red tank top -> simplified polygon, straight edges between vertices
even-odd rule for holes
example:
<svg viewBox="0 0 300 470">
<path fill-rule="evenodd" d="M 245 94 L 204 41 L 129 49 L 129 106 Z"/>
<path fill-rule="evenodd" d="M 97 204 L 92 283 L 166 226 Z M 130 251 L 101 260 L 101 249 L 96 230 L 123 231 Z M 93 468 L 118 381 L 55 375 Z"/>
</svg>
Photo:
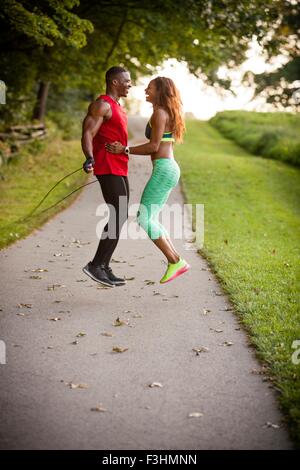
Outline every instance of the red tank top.
<svg viewBox="0 0 300 470">
<path fill-rule="evenodd" d="M 125 111 L 121 105 L 120 105 L 108 95 L 101 95 L 97 98 L 107 101 L 110 105 L 112 113 L 112 117 L 106 121 L 103 122 L 93 140 L 93 154 L 95 162 L 94 169 L 94 175 L 113 174 L 115 175 L 128 176 L 128 156 L 125 154 L 112 154 L 105 149 L 105 143 L 110 142 L 118 141 L 123 145 L 127 146 L 128 141 L 127 124 L 127 116 Z"/>
</svg>

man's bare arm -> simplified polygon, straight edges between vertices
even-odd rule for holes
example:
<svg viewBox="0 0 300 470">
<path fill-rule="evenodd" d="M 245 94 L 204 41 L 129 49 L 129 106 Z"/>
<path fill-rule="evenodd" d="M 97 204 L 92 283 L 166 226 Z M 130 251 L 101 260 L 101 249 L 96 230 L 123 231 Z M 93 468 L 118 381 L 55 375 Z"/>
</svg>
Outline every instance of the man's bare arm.
<svg viewBox="0 0 300 470">
<path fill-rule="evenodd" d="M 87 116 L 84 119 L 82 127 L 82 133 L 81 144 L 84 155 L 88 158 L 93 157 L 93 139 L 103 122 L 104 118 L 110 118 L 111 112 L 110 105 L 106 102 L 101 100 L 97 100 L 89 105 Z"/>
</svg>

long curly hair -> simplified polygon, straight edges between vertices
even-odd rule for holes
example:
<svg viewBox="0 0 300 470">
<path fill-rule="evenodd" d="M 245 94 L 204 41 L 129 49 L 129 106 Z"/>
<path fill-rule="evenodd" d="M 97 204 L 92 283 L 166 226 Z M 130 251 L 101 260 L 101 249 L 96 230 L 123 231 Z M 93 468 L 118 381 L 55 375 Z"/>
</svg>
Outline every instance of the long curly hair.
<svg viewBox="0 0 300 470">
<path fill-rule="evenodd" d="M 185 130 L 184 116 L 183 114 L 181 97 L 179 92 L 174 83 L 172 79 L 165 77 L 160 76 L 153 79 L 156 89 L 157 93 L 156 98 L 156 104 L 164 109 L 168 114 L 173 125 L 173 132 L 175 139 L 179 143 L 183 141 L 183 137 Z"/>
</svg>

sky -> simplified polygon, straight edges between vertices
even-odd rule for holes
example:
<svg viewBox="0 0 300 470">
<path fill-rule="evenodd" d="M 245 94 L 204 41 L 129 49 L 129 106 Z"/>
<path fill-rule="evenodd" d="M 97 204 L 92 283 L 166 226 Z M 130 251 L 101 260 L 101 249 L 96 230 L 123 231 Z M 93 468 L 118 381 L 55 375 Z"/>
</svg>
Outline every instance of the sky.
<svg viewBox="0 0 300 470">
<path fill-rule="evenodd" d="M 159 75 L 168 77 L 173 79 L 180 92 L 183 104 L 184 111 L 191 113 L 198 119 L 207 120 L 214 116 L 218 111 L 238 109 L 261 111 L 273 111 L 272 105 L 266 103 L 264 98 L 260 97 L 253 100 L 254 90 L 253 86 L 245 86 L 240 82 L 245 71 L 249 70 L 255 73 L 274 70 L 287 61 L 286 55 L 277 56 L 273 63 L 267 64 L 263 51 L 255 39 L 249 45 L 246 61 L 239 67 L 235 70 L 230 71 L 224 66 L 220 67 L 218 71 L 219 78 L 227 78 L 229 75 L 233 80 L 233 88 L 235 95 L 228 91 L 222 97 L 213 86 L 208 86 L 200 79 L 189 73 L 186 63 L 177 61 L 176 59 L 170 59 L 164 62 L 162 66 L 157 68 L 155 73 L 151 78 L 147 77 L 140 78 L 136 85 L 131 89 L 130 93 L 132 112 L 147 117 L 151 115 L 152 107 L 150 103 L 145 102 L 145 95 L 144 91 L 149 81 Z"/>
</svg>

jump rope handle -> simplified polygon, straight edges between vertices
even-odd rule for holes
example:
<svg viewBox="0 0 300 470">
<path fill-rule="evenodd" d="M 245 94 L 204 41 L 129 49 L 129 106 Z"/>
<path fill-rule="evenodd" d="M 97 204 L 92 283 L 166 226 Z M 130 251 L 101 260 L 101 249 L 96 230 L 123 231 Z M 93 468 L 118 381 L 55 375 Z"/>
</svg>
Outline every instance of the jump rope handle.
<svg viewBox="0 0 300 470">
<path fill-rule="evenodd" d="M 95 163 L 93 156 L 89 156 L 83 164 L 83 169 L 86 173 L 90 173 L 88 172 L 94 167 Z"/>
</svg>

